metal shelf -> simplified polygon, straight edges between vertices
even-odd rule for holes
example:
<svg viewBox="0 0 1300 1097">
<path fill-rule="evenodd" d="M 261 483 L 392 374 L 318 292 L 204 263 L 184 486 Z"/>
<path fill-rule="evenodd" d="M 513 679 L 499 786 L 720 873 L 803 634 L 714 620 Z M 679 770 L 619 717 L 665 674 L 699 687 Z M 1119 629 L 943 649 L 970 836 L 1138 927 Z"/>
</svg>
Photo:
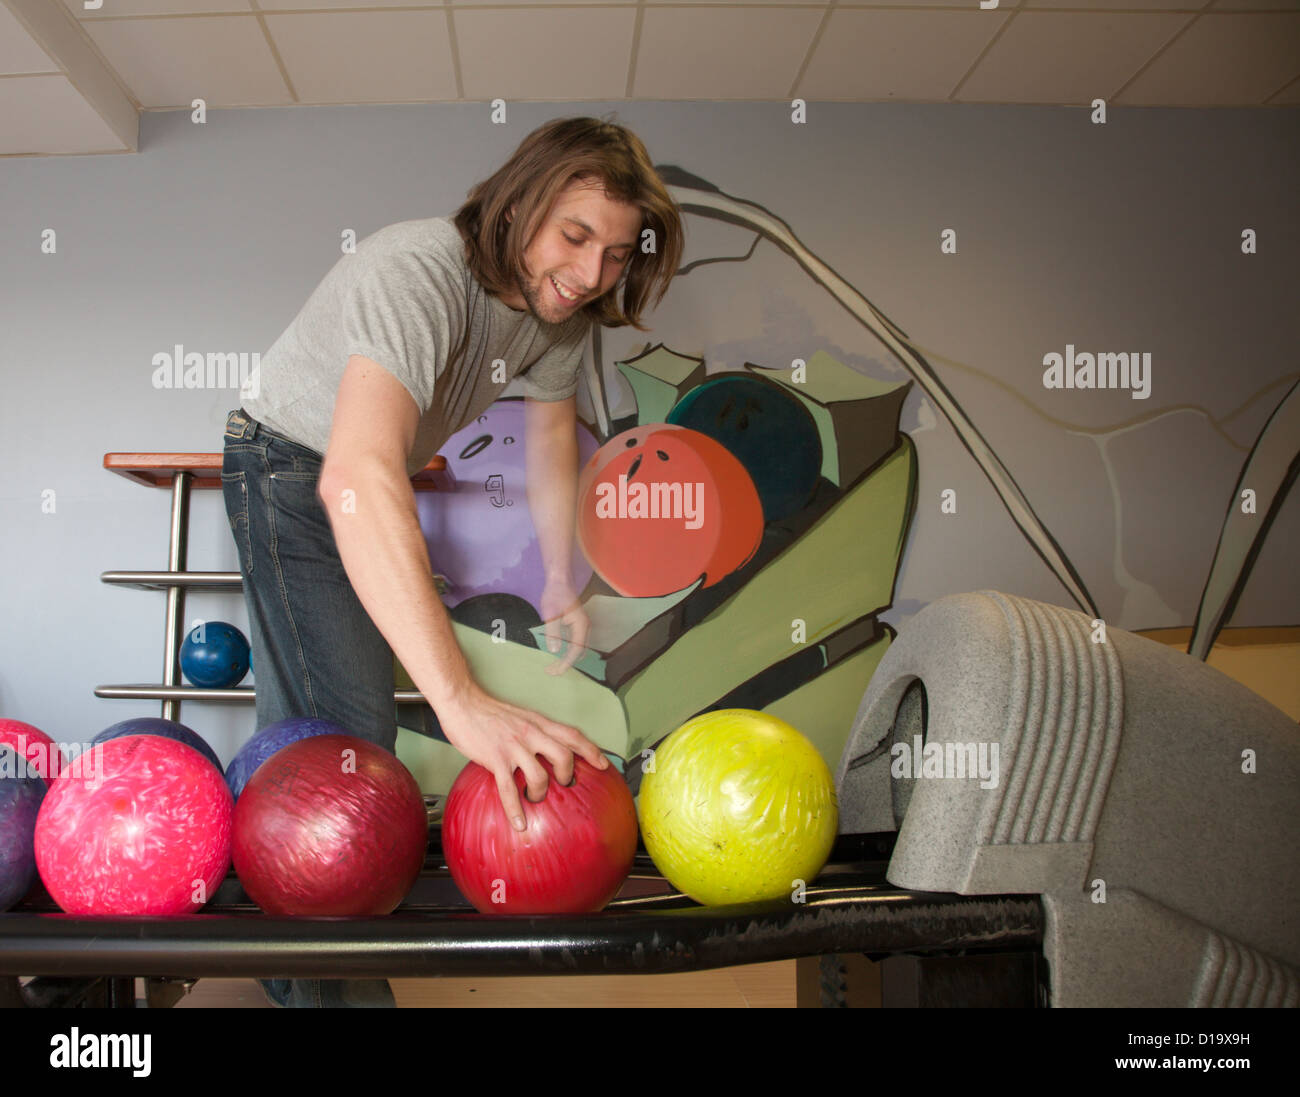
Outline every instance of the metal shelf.
<svg viewBox="0 0 1300 1097">
<path fill-rule="evenodd" d="M 108 699 L 153 700 L 171 701 L 175 703 L 189 700 L 234 703 L 252 703 L 255 699 L 255 687 L 220 689 L 159 684 L 122 684 L 96 687 L 95 696 Z M 423 704 L 426 700 L 421 692 L 412 690 L 395 690 L 394 695 L 395 704 Z"/>
<path fill-rule="evenodd" d="M 175 588 L 193 591 L 242 591 L 242 576 L 237 572 L 182 572 L 160 571 L 106 571 L 101 574 L 101 581 L 109 584 L 145 590 L 164 591 Z"/>
</svg>

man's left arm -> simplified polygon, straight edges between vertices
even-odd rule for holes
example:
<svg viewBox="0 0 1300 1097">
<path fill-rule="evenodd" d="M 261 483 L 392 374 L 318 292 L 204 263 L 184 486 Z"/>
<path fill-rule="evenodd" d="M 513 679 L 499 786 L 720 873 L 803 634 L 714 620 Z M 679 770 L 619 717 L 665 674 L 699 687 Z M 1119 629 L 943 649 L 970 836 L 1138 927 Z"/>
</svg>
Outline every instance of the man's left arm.
<svg viewBox="0 0 1300 1097">
<path fill-rule="evenodd" d="M 572 581 L 572 561 L 576 529 L 578 465 L 576 396 L 556 401 L 526 400 L 525 440 L 526 444 L 526 491 L 545 571 L 545 587 L 538 610 L 547 626 L 547 648 L 557 655 L 566 636 L 569 646 L 562 659 L 547 670 L 554 675 L 566 670 L 583 652 L 590 625 Z"/>
</svg>

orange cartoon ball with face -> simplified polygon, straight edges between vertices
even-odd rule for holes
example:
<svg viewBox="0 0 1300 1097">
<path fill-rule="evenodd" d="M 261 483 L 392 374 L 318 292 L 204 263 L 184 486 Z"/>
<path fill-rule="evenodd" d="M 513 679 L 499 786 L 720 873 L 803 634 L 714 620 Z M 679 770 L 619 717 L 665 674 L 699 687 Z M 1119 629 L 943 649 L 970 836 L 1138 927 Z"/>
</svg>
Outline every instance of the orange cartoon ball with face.
<svg viewBox="0 0 1300 1097">
<path fill-rule="evenodd" d="M 656 597 L 679 591 L 703 577 L 703 586 L 712 586 L 753 558 L 763 535 L 763 511 L 756 488 L 744 466 L 721 444 L 697 431 L 665 424 L 648 424 L 617 435 L 598 450 L 583 468 L 579 483 L 578 541 L 592 568 L 618 593 L 632 597 Z"/>
</svg>

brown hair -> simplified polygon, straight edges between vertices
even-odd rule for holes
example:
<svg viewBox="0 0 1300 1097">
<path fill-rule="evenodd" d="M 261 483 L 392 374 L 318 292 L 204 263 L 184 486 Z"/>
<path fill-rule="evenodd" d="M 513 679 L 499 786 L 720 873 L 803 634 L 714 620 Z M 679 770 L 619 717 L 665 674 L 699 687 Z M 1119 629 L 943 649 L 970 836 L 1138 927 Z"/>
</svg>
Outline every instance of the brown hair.
<svg viewBox="0 0 1300 1097">
<path fill-rule="evenodd" d="M 517 273 L 523 270 L 523 253 L 535 237 L 556 198 L 573 179 L 602 179 L 608 198 L 641 207 L 641 232 L 653 230 L 655 251 L 647 253 L 637 244 L 615 288 L 582 308 L 592 321 L 610 328 L 631 325 L 642 331 L 641 313 L 662 299 L 679 264 L 685 241 L 679 210 L 657 173 L 641 139 L 622 126 L 606 120 L 579 117 L 552 121 L 527 135 L 508 162 L 491 177 L 475 185 L 453 219 L 465 241 L 467 262 L 475 278 L 490 292 L 499 295 L 516 291 Z M 516 216 L 506 216 L 516 206 Z"/>
</svg>

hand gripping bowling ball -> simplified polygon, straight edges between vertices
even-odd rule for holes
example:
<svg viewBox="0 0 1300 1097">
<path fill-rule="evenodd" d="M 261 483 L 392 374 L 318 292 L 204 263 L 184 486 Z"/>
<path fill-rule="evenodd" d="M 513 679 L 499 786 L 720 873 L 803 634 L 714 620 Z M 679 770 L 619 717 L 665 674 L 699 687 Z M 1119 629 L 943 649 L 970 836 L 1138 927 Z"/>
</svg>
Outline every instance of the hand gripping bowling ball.
<svg viewBox="0 0 1300 1097">
<path fill-rule="evenodd" d="M 194 685 L 205 688 L 222 689 L 231 688 L 239 684 L 248 672 L 250 664 L 250 647 L 247 639 L 239 629 L 225 622 L 206 622 L 187 633 L 180 649 L 180 664 L 183 675 Z"/>
<path fill-rule="evenodd" d="M 234 811 L 233 863 L 245 891 L 264 912 L 275 915 L 332 916 L 387 915 L 401 903 L 419 875 L 427 846 L 428 822 L 420 790 L 413 776 L 395 756 L 373 743 L 346 735 L 319 735 L 291 743 L 258 768 L 244 787 Z"/>
<path fill-rule="evenodd" d="M 37 820 L 34 844 L 38 871 L 51 897 L 66 913 L 98 915 L 169 915 L 195 912 L 209 900 L 229 868 L 232 800 L 222 776 L 203 756 L 185 744 L 158 736 L 144 735 L 115 739 L 82 754 L 78 770 L 66 769 L 48 790 Z"/>
<path fill-rule="evenodd" d="M 791 725 L 773 716 L 751 710 L 733 709 L 710 712 L 684 723 L 653 752 L 653 769 L 645 769 L 637 800 L 643 839 L 653 862 L 674 886 L 701 904 L 716 905 L 791 897 L 799 879 L 809 885 L 827 861 L 839 826 L 833 777 L 816 747 Z"/>
<path fill-rule="evenodd" d="M 452 785 L 443 813 L 442 846 L 452 877 L 462 894 L 481 913 L 530 914 L 598 912 L 615 896 L 631 869 L 637 845 L 636 809 L 625 780 L 613 765 L 601 771 L 575 755 L 575 779 L 569 787 L 558 785 L 550 762 L 538 756 L 549 777 L 545 798 L 539 804 L 526 801 L 525 777 L 517 769 L 514 776 L 523 800 L 527 829 L 516 832 L 505 814 L 492 773 L 477 763 L 468 763 Z"/>
<path fill-rule="evenodd" d="M 280 750 L 294 742 L 318 735 L 348 735 L 347 730 L 329 721 L 317 718 L 299 718 L 295 717 L 273 723 L 258 731 L 239 749 L 226 771 L 226 780 L 236 801 L 248 781 L 260 766 Z"/>
<path fill-rule="evenodd" d="M 14 748 L 0 743 L 0 912 L 8 910 L 26 895 L 36 877 L 34 834 L 40 806 L 48 788 L 34 765 L 27 761 Z"/>
</svg>

